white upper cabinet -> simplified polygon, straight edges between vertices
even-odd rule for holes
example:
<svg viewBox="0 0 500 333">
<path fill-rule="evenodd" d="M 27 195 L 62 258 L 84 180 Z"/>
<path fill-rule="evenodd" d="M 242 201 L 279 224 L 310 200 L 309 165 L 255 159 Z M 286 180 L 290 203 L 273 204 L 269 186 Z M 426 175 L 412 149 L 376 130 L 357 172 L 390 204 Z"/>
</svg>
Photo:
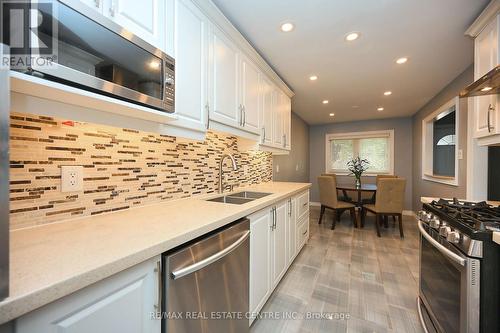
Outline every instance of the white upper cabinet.
<svg viewBox="0 0 500 333">
<path fill-rule="evenodd" d="M 273 99 L 275 94 L 272 82 L 266 77 L 262 75 L 261 86 L 261 117 L 260 115 L 262 129 L 261 136 L 261 144 L 268 146 L 273 146 L 273 131 L 274 103 Z"/>
<path fill-rule="evenodd" d="M 279 89 L 275 88 L 273 99 L 274 103 L 273 104 L 273 142 L 274 146 L 284 148 L 284 122 L 283 118 L 284 114 L 283 110 L 284 104 L 285 95 Z"/>
<path fill-rule="evenodd" d="M 496 15 L 481 31 L 475 39 L 474 79 L 476 80 L 480 78 L 500 63 L 499 47 L 500 43 L 500 15 Z M 480 138 L 479 144 L 487 145 L 500 142 L 498 135 L 500 132 L 500 113 L 498 109 L 500 105 L 497 94 L 484 96 L 474 97 L 474 137 Z"/>
<path fill-rule="evenodd" d="M 291 150 L 291 100 L 288 96 L 284 95 L 283 116 L 283 122 L 284 142 L 284 146 L 286 150 Z"/>
<path fill-rule="evenodd" d="M 109 3 L 104 9 L 104 14 L 120 25 L 149 43 L 154 46 L 163 50 L 165 49 L 166 39 L 165 0 L 106 0 L 104 4 Z"/>
<path fill-rule="evenodd" d="M 78 0 L 81 2 L 85 4 L 91 8 L 102 14 L 103 12 L 103 0 Z"/>
<path fill-rule="evenodd" d="M 243 129 L 256 134 L 260 134 L 260 124 L 259 120 L 261 103 L 259 103 L 261 94 L 261 74 L 257 66 L 250 61 L 246 56 L 242 55 L 241 58 L 241 72 L 240 95 L 240 102 L 243 114 Z"/>
<path fill-rule="evenodd" d="M 242 117 L 241 106 L 239 103 L 239 91 L 238 87 L 239 79 L 239 51 L 236 45 L 221 31 L 213 25 L 210 31 L 209 81 L 209 93 L 210 119 L 223 124 L 237 128 L 241 126 Z"/>
<path fill-rule="evenodd" d="M 171 122 L 171 125 L 177 126 L 204 133 L 206 131 L 208 100 L 207 96 L 208 90 L 208 34 L 209 22 L 206 16 L 189 0 L 174 0 L 174 14 L 175 25 L 174 42 L 174 51 L 176 62 L 176 105 L 175 112 L 178 120 Z"/>
</svg>

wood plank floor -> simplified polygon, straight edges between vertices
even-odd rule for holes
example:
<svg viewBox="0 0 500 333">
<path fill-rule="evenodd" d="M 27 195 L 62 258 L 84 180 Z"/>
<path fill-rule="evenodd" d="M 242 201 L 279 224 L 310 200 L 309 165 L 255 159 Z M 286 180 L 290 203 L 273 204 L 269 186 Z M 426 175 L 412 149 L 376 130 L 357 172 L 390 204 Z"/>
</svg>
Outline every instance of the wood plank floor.
<svg viewBox="0 0 500 333">
<path fill-rule="evenodd" d="M 418 258 L 419 236 L 415 219 L 404 216 L 404 226 L 405 238 L 401 241 L 397 225 L 394 229 L 390 220 L 388 229 L 382 228 L 382 237 L 378 238 L 375 233 L 374 216 L 368 215 L 364 229 L 353 229 L 347 212 L 337 224 L 335 230 L 331 231 L 332 214 L 325 215 L 323 225 L 318 225 L 319 208 L 311 207 L 310 239 L 276 289 L 262 310 L 263 315 L 274 316 L 256 320 L 251 328 L 251 333 L 306 332 L 346 332 L 350 333 L 365 332 L 422 332 L 416 308 L 416 298 L 418 291 Z M 326 316 L 322 318 L 310 318 L 321 313 Z M 309 318 L 303 318 L 309 313 Z"/>
</svg>

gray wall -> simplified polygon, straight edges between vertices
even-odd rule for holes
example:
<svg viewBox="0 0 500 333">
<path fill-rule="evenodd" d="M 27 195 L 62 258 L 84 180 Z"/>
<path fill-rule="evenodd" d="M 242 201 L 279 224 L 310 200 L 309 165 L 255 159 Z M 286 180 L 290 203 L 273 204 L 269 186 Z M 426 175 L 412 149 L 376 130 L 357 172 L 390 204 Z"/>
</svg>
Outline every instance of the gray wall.
<svg viewBox="0 0 500 333">
<path fill-rule="evenodd" d="M 405 196 L 405 209 L 411 209 L 412 205 L 412 149 L 412 120 L 410 116 L 405 118 L 398 118 L 352 122 L 311 126 L 309 131 L 310 163 L 310 181 L 312 182 L 311 197 L 311 201 L 318 202 L 319 198 L 317 182 L 317 177 L 325 172 L 325 138 L 326 134 L 337 133 L 385 130 L 394 129 L 395 140 L 395 159 L 394 166 L 396 175 L 407 179 L 407 186 Z M 341 176 L 338 182 L 354 182 L 353 177 Z M 376 177 L 363 177 L 362 182 L 374 182 Z"/>
<path fill-rule="evenodd" d="M 298 116 L 294 113 L 292 113 L 291 124 L 291 145 L 292 149 L 289 155 L 273 156 L 273 180 L 278 181 L 303 182 L 309 182 L 309 126 Z M 277 168 L 279 165 L 279 172 L 276 172 Z"/>
<path fill-rule="evenodd" d="M 456 97 L 461 90 L 473 81 L 473 66 L 471 65 L 434 97 L 413 116 L 413 209 L 416 211 L 421 208 L 420 197 L 424 196 L 439 197 L 449 197 L 466 198 L 466 169 L 467 147 L 467 99 L 461 99 L 459 107 L 459 149 L 463 149 L 463 159 L 459 161 L 459 186 L 452 186 L 438 183 L 422 179 L 422 120 L 428 115 L 453 98 Z"/>
</svg>

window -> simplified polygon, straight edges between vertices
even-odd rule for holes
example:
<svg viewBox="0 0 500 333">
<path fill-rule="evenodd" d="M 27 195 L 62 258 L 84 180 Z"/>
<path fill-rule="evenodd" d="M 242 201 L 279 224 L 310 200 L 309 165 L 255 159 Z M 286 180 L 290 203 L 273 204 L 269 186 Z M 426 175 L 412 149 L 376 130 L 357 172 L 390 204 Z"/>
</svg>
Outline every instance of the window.
<svg viewBox="0 0 500 333">
<path fill-rule="evenodd" d="M 370 163 L 369 168 L 365 174 L 371 175 L 387 173 L 392 175 L 394 162 L 393 160 L 394 134 L 392 129 L 385 131 L 361 132 L 337 134 L 326 134 L 326 173 L 348 174 L 347 165 L 348 161 L 358 156 L 363 159 L 367 159 Z"/>
<path fill-rule="evenodd" d="M 458 97 L 448 102 L 423 120 L 422 145 L 422 179 L 453 185 L 458 185 L 457 174 L 458 176 L 458 156 L 459 152 L 458 145 L 458 119 L 459 115 L 458 104 Z"/>
</svg>

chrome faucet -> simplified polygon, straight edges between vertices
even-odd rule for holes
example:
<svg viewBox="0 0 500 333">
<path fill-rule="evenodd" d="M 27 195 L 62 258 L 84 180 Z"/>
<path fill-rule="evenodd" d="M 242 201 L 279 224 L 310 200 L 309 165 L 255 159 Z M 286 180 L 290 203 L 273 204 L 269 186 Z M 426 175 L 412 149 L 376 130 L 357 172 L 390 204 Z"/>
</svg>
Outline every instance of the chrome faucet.
<svg viewBox="0 0 500 333">
<path fill-rule="evenodd" d="M 234 158 L 231 154 L 224 154 L 221 158 L 219 164 L 219 180 L 218 189 L 219 193 L 223 193 L 224 189 L 223 184 L 223 173 L 224 175 L 223 168 L 223 164 L 226 157 L 228 157 L 231 159 L 233 171 L 236 171 L 238 168 L 236 162 Z"/>
</svg>

